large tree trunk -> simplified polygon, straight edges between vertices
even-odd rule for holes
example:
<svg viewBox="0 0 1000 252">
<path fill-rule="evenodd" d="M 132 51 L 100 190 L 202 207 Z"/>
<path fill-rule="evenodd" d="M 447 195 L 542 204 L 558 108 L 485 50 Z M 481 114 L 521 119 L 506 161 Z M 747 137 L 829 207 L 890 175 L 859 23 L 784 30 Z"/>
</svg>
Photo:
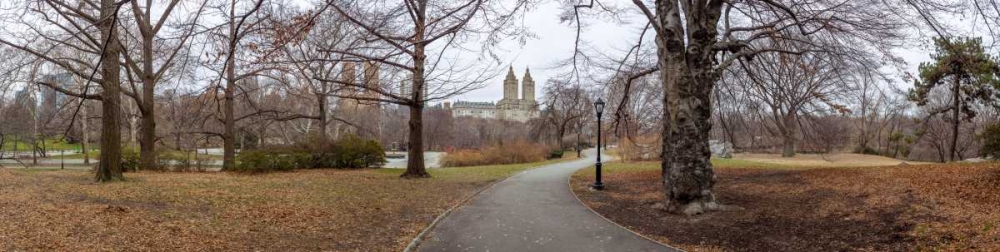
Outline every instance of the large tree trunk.
<svg viewBox="0 0 1000 252">
<path fill-rule="evenodd" d="M 713 68 L 711 47 L 716 35 L 714 22 L 696 23 L 688 23 L 688 34 L 693 34 L 686 49 L 679 8 L 674 1 L 660 0 L 656 2 L 657 17 L 661 30 L 657 37 L 658 53 L 661 78 L 664 90 L 664 115 L 662 147 L 662 169 L 667 211 L 692 215 L 719 208 L 712 191 L 715 179 L 710 160 L 711 155 L 708 142 L 711 125 L 711 95 L 714 83 L 717 78 Z M 708 10 L 713 13 L 719 10 Z M 708 12 L 699 15 L 710 15 Z M 711 17 L 701 17 L 711 20 Z"/>
<path fill-rule="evenodd" d="M 423 178 L 430 177 L 425 168 L 423 153 L 423 120 L 422 122 L 423 110 L 421 106 L 410 106 L 409 135 L 408 158 L 406 171 L 400 176 L 406 178 Z"/>
<path fill-rule="evenodd" d="M 110 39 L 118 36 L 117 29 L 112 16 L 115 10 L 115 0 L 102 0 L 101 16 L 102 20 L 99 25 L 101 32 L 101 41 L 107 41 L 106 49 L 102 56 L 102 99 L 102 125 L 100 161 L 96 171 L 96 181 L 104 182 L 124 179 L 122 174 L 121 163 L 120 100 L 120 77 L 119 53 L 120 47 L 117 39 Z"/>
<path fill-rule="evenodd" d="M 950 141 L 949 157 L 949 161 L 956 161 L 957 143 L 959 135 L 960 117 L 961 110 L 960 91 L 960 79 L 956 77 L 954 78 L 953 95 L 953 110 L 952 133 Z"/>
</svg>

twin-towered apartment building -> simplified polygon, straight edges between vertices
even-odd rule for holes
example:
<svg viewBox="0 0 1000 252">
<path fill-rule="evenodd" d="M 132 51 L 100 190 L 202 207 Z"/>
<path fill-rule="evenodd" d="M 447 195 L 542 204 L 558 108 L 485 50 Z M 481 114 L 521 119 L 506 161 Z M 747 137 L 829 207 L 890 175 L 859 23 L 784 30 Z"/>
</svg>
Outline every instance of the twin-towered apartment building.
<svg viewBox="0 0 1000 252">
<path fill-rule="evenodd" d="M 481 102 L 457 101 L 451 105 L 452 114 L 456 117 L 470 117 L 525 122 L 540 116 L 538 103 L 535 98 L 535 83 L 530 74 L 530 69 L 526 70 L 521 82 L 521 96 L 518 95 L 518 81 L 511 66 L 507 74 L 503 84 L 503 90 L 504 94 L 503 99 L 495 103 L 491 102 Z"/>
</svg>

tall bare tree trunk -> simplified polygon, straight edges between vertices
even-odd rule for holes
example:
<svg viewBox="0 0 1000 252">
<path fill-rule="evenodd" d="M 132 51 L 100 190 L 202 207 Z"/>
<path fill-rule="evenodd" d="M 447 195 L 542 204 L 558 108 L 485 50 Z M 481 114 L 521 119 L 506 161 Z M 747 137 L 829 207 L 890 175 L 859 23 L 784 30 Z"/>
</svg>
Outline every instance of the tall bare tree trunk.
<svg viewBox="0 0 1000 252">
<path fill-rule="evenodd" d="M 141 103 L 138 104 L 141 117 L 141 125 L 139 141 L 140 147 L 140 166 L 143 168 L 150 168 L 155 167 L 156 163 L 155 149 L 156 133 L 155 106 L 155 80 L 153 64 L 153 34 L 147 31 L 143 34 L 142 45 L 143 70 L 141 78 L 143 86 L 142 88 Z M 146 15 L 145 19 L 150 21 L 150 16 Z"/>
<path fill-rule="evenodd" d="M 82 137 L 81 145 L 83 156 L 83 161 L 84 165 L 90 165 L 89 140 L 90 142 L 89 134 L 89 130 L 87 118 L 88 118 L 88 110 L 85 104 L 81 104 L 80 113 L 81 111 L 81 120 L 80 118 Z"/>
<path fill-rule="evenodd" d="M 38 163 L 38 159 L 37 155 L 38 147 L 38 140 L 39 136 L 38 131 L 38 118 L 39 116 L 37 111 L 33 111 L 32 134 L 32 151 L 31 149 L 32 157 L 32 165 L 37 167 Z"/>
<path fill-rule="evenodd" d="M 121 103 L 120 84 L 119 45 L 117 39 L 108 39 L 118 37 L 117 27 L 114 22 L 115 0 L 101 0 L 101 14 L 102 20 L 99 25 L 101 33 L 101 41 L 108 43 L 102 57 L 102 100 L 102 125 L 100 161 L 95 176 L 97 181 L 104 182 L 124 179 L 121 167 L 121 156 L 120 107 Z"/>
<path fill-rule="evenodd" d="M 958 77 L 954 77 L 953 96 L 953 112 L 952 133 L 951 137 L 949 153 L 949 161 L 956 161 L 957 144 L 959 132 L 960 120 L 961 107 L 960 94 L 960 80 Z"/>
<path fill-rule="evenodd" d="M 694 34 L 686 44 L 683 37 L 685 31 L 682 27 L 678 3 L 670 0 L 657 0 L 656 4 L 657 20 L 661 28 L 656 40 L 658 47 L 658 60 L 664 91 L 664 106 L 662 150 L 662 171 L 668 211 L 690 215 L 702 213 L 719 207 L 711 190 L 715 181 L 708 141 L 711 125 L 711 93 L 717 76 L 714 72 L 711 47 L 716 35 L 714 22 L 693 24 L 689 22 L 687 34 Z"/>
<path fill-rule="evenodd" d="M 224 112 L 224 126 L 223 139 L 224 143 L 223 150 L 223 166 L 222 170 L 227 171 L 232 170 L 235 166 L 235 124 L 234 109 L 235 87 L 236 83 L 235 76 L 235 52 L 237 44 L 235 19 L 231 19 L 229 25 L 229 33 L 228 58 L 226 62 L 225 70 L 226 78 L 225 77 L 226 85 L 224 93 L 225 97 L 223 106 Z M 232 1 L 230 12 L 230 17 L 235 17 L 235 1 Z"/>
<path fill-rule="evenodd" d="M 423 153 L 424 148 L 423 141 L 423 121 L 422 121 L 425 93 L 425 69 L 426 53 L 425 55 L 426 42 L 414 42 L 413 63 L 414 67 L 412 79 L 414 84 L 411 87 L 411 96 L 412 102 L 409 106 L 410 112 L 409 127 L 409 141 L 407 169 L 400 177 L 409 178 L 425 178 L 430 177 L 425 168 Z M 414 41 L 423 41 L 426 27 L 426 13 L 427 1 L 418 1 L 417 6 L 416 20 L 414 21 L 415 27 Z"/>
<path fill-rule="evenodd" d="M 223 161 L 223 170 L 232 170 L 235 166 L 235 143 L 236 139 L 235 134 L 234 99 L 235 85 L 233 69 L 232 63 L 227 64 L 227 83 L 225 89 L 224 112 L 224 130 L 223 137 L 224 143 L 223 150 L 224 154 Z"/>
</svg>

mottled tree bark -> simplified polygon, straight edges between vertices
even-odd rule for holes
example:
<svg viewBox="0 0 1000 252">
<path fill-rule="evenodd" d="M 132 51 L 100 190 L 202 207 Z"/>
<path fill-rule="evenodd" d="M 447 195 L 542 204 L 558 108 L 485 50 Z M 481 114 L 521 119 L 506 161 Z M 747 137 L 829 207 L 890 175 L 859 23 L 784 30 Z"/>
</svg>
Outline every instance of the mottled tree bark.
<svg viewBox="0 0 1000 252">
<path fill-rule="evenodd" d="M 687 30 L 683 30 L 678 2 L 666 0 L 656 0 L 657 20 L 661 29 L 657 37 L 658 55 L 662 85 L 664 89 L 663 149 L 661 166 L 668 211 L 690 215 L 699 214 L 719 207 L 711 190 L 716 179 L 710 161 L 711 156 L 708 141 L 711 124 L 711 93 L 718 75 L 715 71 L 711 48 L 716 38 L 716 25 L 721 9 L 721 1 L 719 6 L 698 6 L 686 13 L 687 17 Z"/>
</svg>

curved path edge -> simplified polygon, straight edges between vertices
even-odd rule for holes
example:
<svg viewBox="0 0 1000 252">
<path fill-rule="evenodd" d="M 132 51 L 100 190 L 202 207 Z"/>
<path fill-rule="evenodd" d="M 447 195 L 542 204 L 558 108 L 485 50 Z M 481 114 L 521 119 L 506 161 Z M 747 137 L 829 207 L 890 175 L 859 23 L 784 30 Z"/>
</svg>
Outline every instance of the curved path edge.
<svg viewBox="0 0 1000 252">
<path fill-rule="evenodd" d="M 593 165 L 591 160 L 583 159 L 543 166 L 518 173 L 503 180 L 480 192 L 471 200 L 452 211 L 425 234 L 412 251 L 677 251 L 681 250 L 648 238 L 605 218 L 585 205 L 572 190 L 568 182 L 570 177 L 579 170 Z M 587 150 L 586 157 L 593 157 L 594 150 Z"/>
<path fill-rule="evenodd" d="M 411 252 L 416 251 L 420 243 L 427 235 L 430 231 L 436 227 L 438 223 L 455 210 L 471 201 L 484 191 L 492 188 L 497 184 L 522 173 L 549 165 L 576 161 L 580 161 L 578 159 L 564 161 L 531 167 L 515 173 L 508 176 L 491 182 L 487 185 L 479 189 L 474 193 L 452 206 L 447 210 L 438 216 L 414 238 L 402 252 Z"/>
<path fill-rule="evenodd" d="M 595 210 L 585 203 L 573 189 L 572 180 L 572 174 L 567 179 L 567 184 L 568 188 L 573 194 L 579 203 L 585 207 L 593 213 L 608 222 L 630 232 L 635 235 L 643 238 L 649 241 L 657 243 L 665 247 L 679 251 L 685 251 L 681 249 L 668 244 L 657 240 L 645 235 L 625 226 L 620 224 L 601 214 Z"/>
</svg>

